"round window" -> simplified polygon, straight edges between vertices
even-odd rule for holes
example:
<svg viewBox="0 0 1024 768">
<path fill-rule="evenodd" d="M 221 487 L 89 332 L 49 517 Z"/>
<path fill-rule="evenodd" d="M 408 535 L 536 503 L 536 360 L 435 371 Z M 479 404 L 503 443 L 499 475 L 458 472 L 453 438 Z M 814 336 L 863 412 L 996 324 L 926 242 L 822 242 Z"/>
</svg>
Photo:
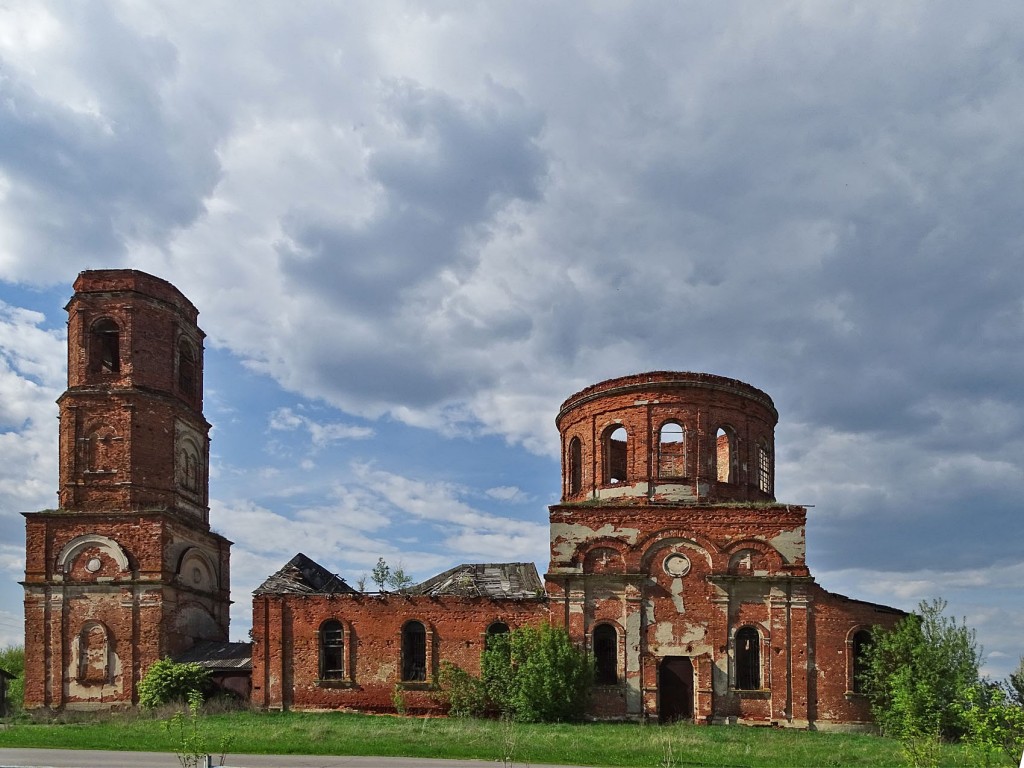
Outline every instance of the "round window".
<svg viewBox="0 0 1024 768">
<path fill-rule="evenodd" d="M 689 571 L 691 567 L 691 563 L 685 555 L 678 553 L 674 553 L 665 558 L 663 565 L 664 571 L 669 575 L 675 577 L 681 577 L 686 575 Z"/>
</svg>

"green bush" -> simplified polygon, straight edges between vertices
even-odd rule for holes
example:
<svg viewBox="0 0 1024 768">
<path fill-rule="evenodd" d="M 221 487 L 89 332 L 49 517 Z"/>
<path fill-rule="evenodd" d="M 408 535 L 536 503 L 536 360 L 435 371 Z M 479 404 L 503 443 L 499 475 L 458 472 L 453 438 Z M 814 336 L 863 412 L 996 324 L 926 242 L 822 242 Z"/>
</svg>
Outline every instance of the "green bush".
<svg viewBox="0 0 1024 768">
<path fill-rule="evenodd" d="M 502 715 L 518 722 L 555 722 L 579 720 L 583 717 L 593 680 L 593 665 L 589 657 L 573 644 L 567 632 L 544 623 L 540 627 L 522 626 L 509 633 L 489 637 L 487 647 L 482 656 L 482 678 L 488 696 Z"/>
<path fill-rule="evenodd" d="M 866 670 L 862 681 L 876 721 L 885 734 L 905 741 L 926 736 L 936 736 L 949 740 L 959 739 L 969 730 L 963 714 L 969 704 L 965 697 L 979 682 L 980 653 L 972 630 L 966 624 L 944 616 L 945 602 L 936 600 L 920 603 L 917 614 L 909 615 L 890 630 L 875 629 L 866 652 Z"/>
<path fill-rule="evenodd" d="M 208 672 L 198 663 L 176 663 L 169 659 L 162 659 L 152 664 L 138 685 L 139 703 L 142 708 L 154 708 L 165 704 L 189 701 L 194 693 L 205 695 L 211 688 Z"/>
<path fill-rule="evenodd" d="M 23 646 L 10 645 L 0 651 L 0 668 L 17 677 L 7 681 L 7 712 L 0 712 L 0 715 L 20 713 L 23 708 L 24 682 L 24 650 Z"/>
<path fill-rule="evenodd" d="M 1024 709 L 1011 701 L 1004 690 L 997 685 L 980 683 L 966 691 L 963 697 L 966 704 L 960 711 L 967 730 L 964 740 L 980 753 L 981 764 L 990 765 L 993 759 L 1008 758 L 1013 764 L 1024 751 Z"/>
<path fill-rule="evenodd" d="M 483 681 L 450 662 L 442 662 L 438 678 L 439 698 L 451 717 L 482 717 L 488 712 L 488 697 Z"/>
</svg>

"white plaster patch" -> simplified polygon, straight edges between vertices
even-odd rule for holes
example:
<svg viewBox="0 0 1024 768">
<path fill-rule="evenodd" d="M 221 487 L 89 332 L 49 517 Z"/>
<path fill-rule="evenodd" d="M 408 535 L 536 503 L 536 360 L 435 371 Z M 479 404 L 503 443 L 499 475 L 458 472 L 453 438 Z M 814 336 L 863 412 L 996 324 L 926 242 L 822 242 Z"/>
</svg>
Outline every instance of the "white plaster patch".
<svg viewBox="0 0 1024 768">
<path fill-rule="evenodd" d="M 685 612 L 685 608 L 682 596 L 683 588 L 683 582 L 681 578 L 673 578 L 671 588 L 672 601 L 678 613 L 683 615 Z"/>
<path fill-rule="evenodd" d="M 557 522 L 552 522 L 550 526 L 551 532 L 551 541 L 555 543 L 553 555 L 555 560 L 568 560 L 575 551 L 578 545 L 592 539 L 603 537 L 619 538 L 630 544 L 635 544 L 639 535 L 639 529 L 633 528 L 618 528 L 611 524 L 607 524 L 596 530 L 583 525 Z"/>
<path fill-rule="evenodd" d="M 802 561 L 805 557 L 805 531 L 804 526 L 799 526 L 791 530 L 784 531 L 769 541 L 772 545 L 782 556 L 787 563 L 793 563 L 798 561 Z"/>
</svg>

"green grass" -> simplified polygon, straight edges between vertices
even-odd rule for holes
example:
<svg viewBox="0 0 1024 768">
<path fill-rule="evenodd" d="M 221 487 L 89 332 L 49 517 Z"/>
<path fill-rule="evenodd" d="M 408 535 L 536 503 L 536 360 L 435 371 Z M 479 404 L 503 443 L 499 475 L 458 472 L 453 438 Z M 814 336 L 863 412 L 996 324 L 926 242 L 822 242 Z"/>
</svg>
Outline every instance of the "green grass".
<svg viewBox="0 0 1024 768">
<path fill-rule="evenodd" d="M 375 716 L 344 713 L 276 713 L 230 712 L 202 715 L 201 728 L 210 752 L 219 755 L 222 739 L 229 739 L 228 753 L 366 755 L 423 757 L 501 761 L 510 754 L 515 764 L 557 763 L 596 766 L 729 766 L 757 768 L 822 768 L 828 766 L 905 766 L 897 741 L 863 734 L 841 734 L 739 727 L 664 726 L 631 724 L 522 725 L 480 720 Z M 73 722 L 36 723 L 20 722 L 0 731 L 0 747 L 92 748 L 175 752 L 177 734 L 165 726 L 166 718 L 143 714 L 104 714 Z M 956 747 L 942 747 L 942 766 L 976 766 L 966 751 Z"/>
</svg>

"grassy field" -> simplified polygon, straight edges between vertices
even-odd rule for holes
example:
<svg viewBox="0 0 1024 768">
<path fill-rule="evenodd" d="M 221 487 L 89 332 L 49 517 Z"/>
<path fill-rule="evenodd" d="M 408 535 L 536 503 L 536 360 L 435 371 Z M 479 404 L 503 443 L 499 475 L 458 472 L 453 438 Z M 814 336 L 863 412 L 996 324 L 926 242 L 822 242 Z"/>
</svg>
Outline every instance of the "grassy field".
<svg viewBox="0 0 1024 768">
<path fill-rule="evenodd" d="M 309 754 L 405 756 L 502 761 L 510 756 L 514 764 L 557 763 L 597 766 L 729 766 L 757 768 L 821 768 L 827 766 L 905 766 L 898 742 L 874 736 L 731 727 L 665 726 L 632 724 L 522 725 L 476 720 L 374 716 L 342 713 L 271 713 L 231 712 L 203 715 L 200 724 L 208 749 L 216 758 L 226 740 L 226 753 Z M 98 716 L 82 722 L 43 723 L 15 723 L 0 732 L 0 747 L 94 748 L 174 752 L 178 746 L 177 733 L 166 726 L 166 717 L 124 714 Z M 953 767 L 978 765 L 963 749 L 944 746 L 940 762 Z"/>
</svg>

